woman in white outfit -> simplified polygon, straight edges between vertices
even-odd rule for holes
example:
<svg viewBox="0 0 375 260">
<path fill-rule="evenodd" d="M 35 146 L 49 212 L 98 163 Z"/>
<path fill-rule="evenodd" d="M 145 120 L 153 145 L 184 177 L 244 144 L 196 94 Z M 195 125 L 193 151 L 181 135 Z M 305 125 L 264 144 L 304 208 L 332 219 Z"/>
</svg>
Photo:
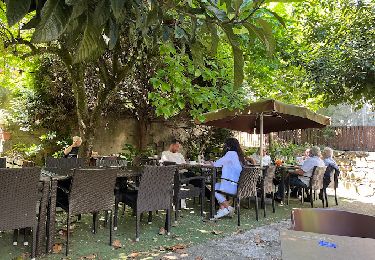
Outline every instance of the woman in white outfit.
<svg viewBox="0 0 375 260">
<path fill-rule="evenodd" d="M 215 167 L 222 167 L 222 178 L 226 179 L 228 180 L 223 180 L 215 185 L 216 190 L 231 194 L 236 194 L 237 190 L 237 183 L 239 179 L 242 170 L 242 166 L 245 164 L 244 154 L 237 139 L 233 138 L 228 138 L 225 143 L 224 148 L 224 156 L 213 163 Z M 229 214 L 234 213 L 234 208 L 230 206 L 224 195 L 216 191 L 215 196 L 219 203 L 220 208 L 214 218 L 220 218 Z"/>
</svg>

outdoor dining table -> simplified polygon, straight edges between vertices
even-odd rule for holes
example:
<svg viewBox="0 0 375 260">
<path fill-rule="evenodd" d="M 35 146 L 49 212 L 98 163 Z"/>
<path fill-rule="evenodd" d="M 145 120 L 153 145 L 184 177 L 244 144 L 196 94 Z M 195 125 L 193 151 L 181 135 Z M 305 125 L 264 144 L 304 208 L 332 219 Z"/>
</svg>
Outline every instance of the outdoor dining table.
<svg viewBox="0 0 375 260">
<path fill-rule="evenodd" d="M 282 170 L 280 172 L 281 174 L 281 181 L 285 186 L 285 183 L 286 177 L 294 173 L 298 166 L 296 165 L 291 165 L 286 164 L 278 166 L 277 167 Z M 283 203 L 285 204 L 285 189 L 283 194 L 282 192 L 281 198 Z"/>
</svg>

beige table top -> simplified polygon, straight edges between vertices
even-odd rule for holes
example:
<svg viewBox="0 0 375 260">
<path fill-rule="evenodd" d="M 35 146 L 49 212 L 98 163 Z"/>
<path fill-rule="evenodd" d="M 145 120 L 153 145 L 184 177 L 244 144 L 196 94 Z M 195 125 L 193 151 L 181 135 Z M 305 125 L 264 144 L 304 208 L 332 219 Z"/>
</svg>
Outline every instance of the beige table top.
<svg viewBox="0 0 375 260">
<path fill-rule="evenodd" d="M 375 239 L 331 235 L 289 230 L 285 230 L 280 232 L 282 255 L 282 259 L 286 260 L 315 259 L 319 260 L 326 259 L 351 259 L 359 260 L 362 259 L 375 259 Z M 321 240 L 335 244 L 336 248 L 329 247 L 318 245 Z"/>
</svg>

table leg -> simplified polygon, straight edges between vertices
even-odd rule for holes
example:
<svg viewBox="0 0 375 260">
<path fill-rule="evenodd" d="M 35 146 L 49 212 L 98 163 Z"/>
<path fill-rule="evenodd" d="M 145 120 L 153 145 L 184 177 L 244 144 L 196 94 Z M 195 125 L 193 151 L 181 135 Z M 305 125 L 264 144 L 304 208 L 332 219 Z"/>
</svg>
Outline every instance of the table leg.
<svg viewBox="0 0 375 260">
<path fill-rule="evenodd" d="M 284 188 L 283 191 L 281 195 L 282 196 L 281 198 L 284 205 L 285 203 L 285 178 L 286 170 L 284 169 L 282 169 L 281 174 L 281 181 Z"/>
<path fill-rule="evenodd" d="M 57 185 L 57 180 L 52 180 L 51 183 L 50 198 L 48 211 L 47 222 L 47 253 L 52 251 L 53 243 L 54 245 L 55 231 L 55 227 L 56 207 Z"/>
<path fill-rule="evenodd" d="M 48 198 L 50 190 L 50 186 L 49 188 L 50 182 L 44 181 L 43 180 L 42 197 L 40 202 L 39 213 L 38 223 L 37 234 L 37 241 L 36 254 L 37 256 L 41 254 L 42 252 L 43 243 L 46 236 L 46 218 L 47 216 Z"/>
<path fill-rule="evenodd" d="M 210 214 L 210 218 L 212 218 L 214 217 L 215 209 L 215 190 L 216 178 L 217 170 L 215 167 L 212 171 L 211 182 L 211 203 Z"/>
</svg>

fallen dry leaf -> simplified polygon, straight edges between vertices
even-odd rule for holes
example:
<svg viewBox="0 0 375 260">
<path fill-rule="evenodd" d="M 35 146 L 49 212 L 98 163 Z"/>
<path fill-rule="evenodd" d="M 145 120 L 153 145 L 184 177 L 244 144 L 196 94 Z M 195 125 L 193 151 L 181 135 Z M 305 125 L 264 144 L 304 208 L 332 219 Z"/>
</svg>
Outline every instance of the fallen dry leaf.
<svg viewBox="0 0 375 260">
<path fill-rule="evenodd" d="M 63 247 L 63 244 L 61 243 L 55 243 L 52 248 L 52 253 L 57 254 L 61 252 Z"/>
<path fill-rule="evenodd" d="M 244 233 L 244 230 L 240 229 L 239 229 L 234 232 L 232 233 L 235 235 Z"/>
<path fill-rule="evenodd" d="M 159 229 L 159 233 L 157 234 L 161 235 L 165 235 L 166 233 L 166 231 L 164 227 L 162 227 Z"/>
<path fill-rule="evenodd" d="M 176 249 L 174 252 L 181 255 L 182 254 L 186 254 L 186 251 L 183 249 Z"/>
<path fill-rule="evenodd" d="M 215 235 L 218 235 L 223 233 L 223 231 L 219 231 L 213 230 L 211 233 Z"/>
<path fill-rule="evenodd" d="M 175 245 L 174 245 L 168 248 L 170 250 L 175 251 L 179 249 L 185 249 L 187 246 L 184 244 L 177 244 Z"/>
<path fill-rule="evenodd" d="M 264 240 L 262 240 L 259 234 L 256 234 L 255 239 L 254 237 L 254 242 L 258 245 L 264 243 Z"/>
<path fill-rule="evenodd" d="M 122 247 L 121 241 L 119 240 L 114 240 L 112 243 L 112 245 L 114 249 L 118 249 Z"/>
<path fill-rule="evenodd" d="M 139 256 L 139 253 L 138 252 L 134 252 L 132 253 L 127 257 L 134 258 L 135 258 Z"/>
<path fill-rule="evenodd" d="M 195 260 L 203 260 L 203 257 L 199 256 L 195 257 Z"/>
<path fill-rule="evenodd" d="M 159 251 L 166 251 L 166 248 L 162 246 L 160 246 L 159 249 Z"/>
<path fill-rule="evenodd" d="M 91 254 L 89 255 L 83 256 L 79 259 L 81 260 L 88 259 L 96 259 L 97 255 L 95 254 Z"/>
</svg>

